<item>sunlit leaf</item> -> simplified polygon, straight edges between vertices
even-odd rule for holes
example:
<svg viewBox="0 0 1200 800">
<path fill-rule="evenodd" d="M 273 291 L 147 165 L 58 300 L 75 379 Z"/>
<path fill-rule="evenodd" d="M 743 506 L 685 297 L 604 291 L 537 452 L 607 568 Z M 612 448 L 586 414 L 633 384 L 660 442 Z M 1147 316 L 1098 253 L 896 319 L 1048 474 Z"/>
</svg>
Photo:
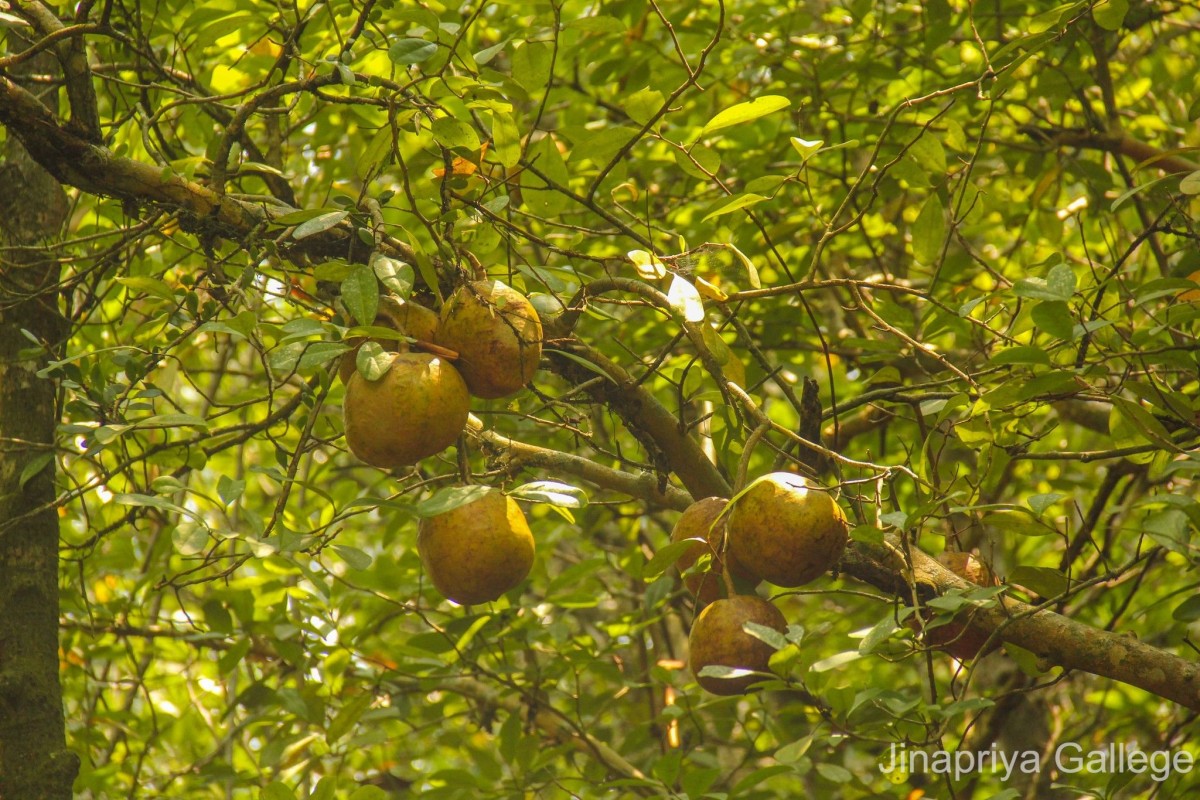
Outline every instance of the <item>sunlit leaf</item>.
<svg viewBox="0 0 1200 800">
<path fill-rule="evenodd" d="M 673 309 L 690 322 L 700 322 L 704 320 L 705 314 L 702 298 L 694 285 L 689 281 L 676 274 L 672 278 L 668 293 L 668 299 Z"/>
<path fill-rule="evenodd" d="M 643 250 L 632 250 L 627 253 L 627 257 L 634 265 L 639 275 L 648 280 L 657 280 L 666 276 L 666 267 L 656 256 Z"/>
<path fill-rule="evenodd" d="M 737 104 L 723 110 L 707 122 L 701 132 L 702 136 L 728 127 L 745 123 L 789 107 L 791 103 L 788 98 L 777 95 L 764 95 L 747 102 Z"/>
</svg>

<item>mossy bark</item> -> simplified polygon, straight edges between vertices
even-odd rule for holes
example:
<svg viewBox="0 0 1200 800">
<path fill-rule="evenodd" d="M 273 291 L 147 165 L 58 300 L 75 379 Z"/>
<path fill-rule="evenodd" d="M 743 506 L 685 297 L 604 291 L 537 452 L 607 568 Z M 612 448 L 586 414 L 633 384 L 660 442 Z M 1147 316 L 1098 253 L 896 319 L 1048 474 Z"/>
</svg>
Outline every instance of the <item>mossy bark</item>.
<svg viewBox="0 0 1200 800">
<path fill-rule="evenodd" d="M 58 234 L 69 210 L 62 188 L 9 136 L 0 173 L 0 299 L 0 800 L 51 800 L 70 798 L 79 760 L 66 749 L 58 648 L 58 520 L 55 508 L 54 447 L 57 410 L 55 383 L 36 374 L 61 347 L 67 330 L 58 303 L 59 266 L 43 245 Z M 24 330 L 45 345 L 38 351 Z"/>
</svg>

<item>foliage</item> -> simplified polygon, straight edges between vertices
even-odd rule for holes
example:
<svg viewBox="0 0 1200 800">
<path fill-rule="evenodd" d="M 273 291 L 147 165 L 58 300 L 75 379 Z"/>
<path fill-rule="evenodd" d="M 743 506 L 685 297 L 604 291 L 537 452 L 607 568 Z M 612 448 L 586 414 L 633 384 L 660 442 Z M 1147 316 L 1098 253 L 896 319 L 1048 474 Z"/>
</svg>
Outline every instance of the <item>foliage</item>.
<svg viewBox="0 0 1200 800">
<path fill-rule="evenodd" d="M 1156 647 L 1196 660 L 1198 364 L 1197 140 L 1199 15 L 1189 4 L 996 2 L 659 4 L 637 0 L 412 5 L 339 0 L 303 7 L 249 0 L 81 5 L 104 147 L 265 214 L 252 230 L 113 186 L 76 192 L 69 232 L 55 248 L 71 336 L 42 374 L 59 382 L 62 668 L 69 742 L 82 758 L 78 796 L 323 798 L 688 796 L 693 797 L 873 796 L 898 791 L 876 767 L 892 743 L 959 749 L 1135 740 L 1144 750 L 1196 748 L 1195 715 L 1138 687 L 1063 669 L 1015 645 L 966 665 L 925 647 L 905 624 L 913 599 L 836 576 L 774 597 L 792 625 L 772 663 L 786 680 L 746 699 L 705 696 L 684 668 L 691 599 L 656 554 L 704 474 L 644 410 L 652 397 L 715 465 L 716 484 L 818 463 L 853 521 L 856 542 L 981 552 L 1014 593 L 1095 628 L 1127 632 Z M 480 422 L 449 452 L 391 474 L 358 463 L 344 448 L 337 360 L 374 317 L 381 291 L 433 306 L 477 264 L 540 301 L 549 333 L 544 367 L 518 396 L 473 404 Z M 530 579 L 496 603 L 464 609 L 443 601 L 424 577 L 415 549 L 416 521 L 472 497 L 464 482 L 503 486 L 524 502 L 539 551 Z M 1058 779 L 1098 796 L 1147 788 L 1147 775 L 1046 774 L 1037 797 Z M 825 456 L 801 443 L 806 377 L 820 386 Z M 1007 785 L 989 771 L 955 783 L 955 797 L 996 795 Z M 946 797 L 941 777 L 892 775 L 900 783 Z M 1183 797 L 1200 779 L 1180 773 L 1156 791 Z M 965 602 L 959 592 L 934 602 L 942 623 Z"/>
</svg>

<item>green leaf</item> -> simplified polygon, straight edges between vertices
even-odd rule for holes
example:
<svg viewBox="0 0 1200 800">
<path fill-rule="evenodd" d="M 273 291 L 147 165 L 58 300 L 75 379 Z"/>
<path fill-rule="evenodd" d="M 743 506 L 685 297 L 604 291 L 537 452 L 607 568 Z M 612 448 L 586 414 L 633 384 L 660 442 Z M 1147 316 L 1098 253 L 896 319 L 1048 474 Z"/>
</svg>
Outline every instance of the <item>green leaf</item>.
<svg viewBox="0 0 1200 800">
<path fill-rule="evenodd" d="M 301 209 L 276 217 L 272 221 L 276 224 L 286 226 L 293 226 L 330 213 L 327 209 L 321 208 L 319 209 Z"/>
<path fill-rule="evenodd" d="M 281 782 L 275 781 L 266 786 L 262 791 L 260 795 L 260 800 L 296 800 L 296 796 L 293 790 L 285 784 Z"/>
<path fill-rule="evenodd" d="M 622 106 L 626 113 L 632 120 L 640 125 L 646 124 L 662 107 L 665 101 L 663 94 L 655 89 L 644 88 L 626 96 L 622 102 Z"/>
<path fill-rule="evenodd" d="M 331 547 L 344 562 L 353 569 L 358 570 L 365 570 L 369 568 L 373 562 L 373 558 L 369 554 L 358 548 L 345 545 L 336 544 Z"/>
<path fill-rule="evenodd" d="M 431 130 L 435 140 L 444 147 L 451 149 L 455 148 L 472 151 L 479 151 L 481 144 L 478 134 L 472 126 L 463 121 L 453 117 L 446 117 L 433 121 Z"/>
<path fill-rule="evenodd" d="M 348 800 L 388 800 L 389 796 L 387 792 L 376 786 L 371 786 L 361 786 L 350 794 Z"/>
<path fill-rule="evenodd" d="M 747 273 L 747 278 L 752 288 L 757 289 L 762 288 L 762 286 L 759 274 L 753 262 L 739 249 L 731 243 L 727 243 L 725 247 L 732 251 L 738 258 L 746 269 Z"/>
<path fill-rule="evenodd" d="M 615 382 L 611 376 L 595 363 L 573 353 L 552 348 L 543 348 L 543 353 L 567 359 L 604 378 L 611 382 Z"/>
<path fill-rule="evenodd" d="M 701 132 L 702 136 L 725 128 L 755 120 L 769 114 L 788 108 L 792 104 L 788 98 L 778 95 L 764 95 L 747 102 L 737 104 L 721 111 L 705 124 Z"/>
<path fill-rule="evenodd" d="M 210 427 L 208 422 L 202 418 L 191 414 L 173 413 L 156 415 L 129 421 L 133 426 L 141 429 L 158 428 L 191 427 L 206 430 Z"/>
<path fill-rule="evenodd" d="M 1034 513 L 1039 516 L 1043 515 L 1046 510 L 1061 499 L 1063 495 L 1059 493 L 1045 493 L 1043 494 L 1037 494 L 1029 497 L 1026 502 Z"/>
<path fill-rule="evenodd" d="M 1010 582 L 1027 587 L 1042 597 L 1047 599 L 1059 596 L 1068 590 L 1070 586 L 1070 579 L 1058 570 L 1043 567 L 1027 566 L 1017 566 L 1012 569 L 1007 577 Z"/>
<path fill-rule="evenodd" d="M 1182 193 L 1189 195 L 1195 195 L 1200 194 L 1200 169 L 1186 175 L 1180 182 L 1179 188 Z"/>
<path fill-rule="evenodd" d="M 49 450 L 35 454 L 25 465 L 20 474 L 18 482 L 19 488 L 23 490 L 30 481 L 44 470 L 52 463 L 54 456 L 54 452 Z"/>
<path fill-rule="evenodd" d="M 166 284 L 160 280 L 146 276 L 134 276 L 130 277 L 119 277 L 115 280 L 120 284 L 136 292 L 145 293 L 169 301 L 175 302 L 175 292 Z"/>
<path fill-rule="evenodd" d="M 175 513 L 192 517 L 192 513 L 178 505 L 166 499 L 161 497 L 132 493 L 118 493 L 113 496 L 112 503 L 118 505 L 141 507 L 148 507 L 171 513 Z"/>
<path fill-rule="evenodd" d="M 1200 595 L 1194 595 L 1185 600 L 1178 606 L 1174 610 L 1172 615 L 1175 620 L 1183 622 L 1192 622 L 1200 619 Z"/>
<path fill-rule="evenodd" d="M 532 95 L 539 96 L 547 90 L 550 77 L 551 63 L 554 56 L 554 44 L 548 41 L 525 41 L 515 48 L 511 54 L 511 72 L 513 79 Z"/>
<path fill-rule="evenodd" d="M 757 769 L 738 780 L 730 794 L 731 797 L 739 797 L 757 785 L 775 776 L 793 772 L 795 768 L 791 765 L 777 764 Z"/>
<path fill-rule="evenodd" d="M 379 289 L 375 271 L 368 266 L 360 265 L 341 283 L 341 297 L 347 309 L 360 324 L 369 325 L 373 323 L 378 312 L 379 298 Z"/>
<path fill-rule="evenodd" d="M 648 562 L 643 566 L 642 576 L 645 581 L 649 582 L 659 577 L 669 568 L 674 565 L 681 555 L 697 543 L 705 543 L 705 540 L 697 538 L 690 538 L 678 541 L 671 542 L 658 549 Z"/>
<path fill-rule="evenodd" d="M 500 163 L 506 168 L 511 169 L 516 166 L 520 159 L 521 151 L 521 135 L 511 113 L 494 112 L 492 119 L 492 151 Z"/>
<path fill-rule="evenodd" d="M 988 361 L 993 365 L 1028 364 L 1051 365 L 1050 354 L 1042 347 L 1030 346 L 1016 346 L 997 351 Z M 1071 322 L 1068 316 L 1066 323 L 1070 326 Z"/>
<path fill-rule="evenodd" d="M 701 221 L 707 221 L 712 218 L 754 205 L 769 198 L 760 194 L 748 193 L 746 194 L 736 194 L 717 203 Z"/>
<path fill-rule="evenodd" d="M 1075 337 L 1075 323 L 1068 304 L 1062 301 L 1040 302 L 1031 313 L 1031 317 L 1038 329 L 1062 341 L 1073 341 Z M 1045 364 L 1050 362 L 1048 353 Z"/>
<path fill-rule="evenodd" d="M 866 655 L 873 653 L 884 643 L 888 641 L 899 628 L 893 616 L 889 614 L 876 623 L 859 644 L 859 653 Z"/>
<path fill-rule="evenodd" d="M 217 487 L 218 496 L 226 506 L 230 505 L 240 498 L 244 492 L 246 484 L 245 480 L 231 478 L 227 475 L 221 475 L 218 480 Z"/>
<path fill-rule="evenodd" d="M 818 673 L 825 672 L 838 668 L 846 664 L 860 659 L 862 655 L 858 650 L 853 651 L 845 651 L 820 660 L 812 665 L 811 671 Z"/>
<path fill-rule="evenodd" d="M 933 194 L 926 201 L 911 227 L 913 256 L 920 263 L 927 266 L 933 265 L 940 259 L 946 236 L 945 211 L 938 195 Z"/>
<path fill-rule="evenodd" d="M 208 547 L 210 540 L 210 531 L 204 526 L 189 522 L 185 522 L 177 526 L 172 532 L 172 541 L 175 551 L 183 556 L 192 556 L 204 552 Z"/>
<path fill-rule="evenodd" d="M 413 267 L 406 263 L 384 256 L 376 255 L 372 260 L 371 265 L 377 278 L 390 291 L 402 299 L 408 300 L 411 296 L 415 280 L 415 275 Z"/>
<path fill-rule="evenodd" d="M 349 211 L 335 211 L 322 214 L 298 225 L 293 229 L 291 237 L 296 240 L 300 240 L 316 234 L 324 232 L 336 226 L 348 217 Z"/>
<path fill-rule="evenodd" d="M 814 140 L 810 141 L 797 137 L 790 137 L 790 143 L 800 156 L 802 161 L 806 161 L 813 155 L 819 151 L 824 144 L 824 140 Z"/>
<path fill-rule="evenodd" d="M 509 496 L 529 501 L 549 504 L 555 506 L 567 508 L 583 508 L 587 503 L 587 496 L 584 490 L 568 484 L 550 480 L 540 480 L 524 484 L 509 491 Z"/>
<path fill-rule="evenodd" d="M 845 768 L 839 765 L 828 762 L 818 762 L 815 766 L 816 770 L 822 777 L 831 782 L 839 784 L 843 784 L 848 783 L 853 780 L 853 774 Z"/>
<path fill-rule="evenodd" d="M 499 42 L 474 53 L 473 58 L 477 65 L 482 66 L 486 65 L 508 45 L 511 39 L 504 39 Z"/>
<path fill-rule="evenodd" d="M 329 725 L 325 733 L 326 742 L 332 744 L 338 741 L 351 730 L 375 699 L 373 693 L 366 691 L 361 691 L 358 695 L 346 702 Z"/>
<path fill-rule="evenodd" d="M 1117 31 L 1121 26 L 1129 9 L 1129 0 L 1101 0 L 1092 9 L 1093 18 L 1100 27 L 1110 31 Z"/>
<path fill-rule="evenodd" d="M 931 132 L 925 132 L 911 144 L 908 150 L 908 155 L 912 157 L 920 168 L 928 172 L 930 178 L 939 179 L 944 176 L 947 170 L 947 160 L 944 148 L 939 140 Z"/>
<path fill-rule="evenodd" d="M 1075 292 L 1077 283 L 1073 270 L 1065 264 L 1060 263 L 1052 267 L 1044 279 L 1035 277 L 1019 279 L 1013 286 L 1013 293 L 1018 296 L 1033 299 L 1051 301 L 1069 301 Z"/>
<path fill-rule="evenodd" d="M 780 650 L 787 646 L 788 642 L 784 634 L 772 627 L 749 621 L 745 621 L 742 626 L 743 631 L 754 638 L 759 640 L 776 650 Z"/>
<path fill-rule="evenodd" d="M 418 38 L 404 38 L 393 43 L 388 50 L 388 56 L 393 63 L 403 66 L 409 66 L 421 63 L 433 57 L 437 51 L 437 44 Z"/>
<path fill-rule="evenodd" d="M 414 514 L 421 518 L 427 518 L 446 513 L 459 507 L 475 501 L 495 490 L 490 487 L 481 485 L 466 485 L 468 486 L 446 487 L 438 490 L 429 498 L 414 505 L 413 510 Z"/>
<path fill-rule="evenodd" d="M 357 370 L 365 380 L 372 382 L 377 381 L 384 377 L 390 369 L 396 357 L 395 353 L 386 351 L 378 342 L 368 341 L 361 346 L 357 352 L 355 365 Z"/>
</svg>

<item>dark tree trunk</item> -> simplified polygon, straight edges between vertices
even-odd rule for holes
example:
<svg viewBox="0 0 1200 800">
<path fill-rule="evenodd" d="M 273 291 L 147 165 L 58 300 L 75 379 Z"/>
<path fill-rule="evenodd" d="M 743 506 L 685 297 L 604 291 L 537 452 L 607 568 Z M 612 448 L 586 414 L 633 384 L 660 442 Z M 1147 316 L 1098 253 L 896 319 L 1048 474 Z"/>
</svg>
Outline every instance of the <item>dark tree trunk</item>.
<svg viewBox="0 0 1200 800">
<path fill-rule="evenodd" d="M 66 749 L 58 650 L 58 517 L 52 502 L 55 496 L 54 446 L 57 409 L 55 382 L 35 375 L 51 357 L 60 355 L 67 329 L 58 301 L 59 266 L 45 245 L 57 238 L 69 210 L 63 189 L 9 136 L 0 169 L 0 800 L 54 800 L 70 798 L 79 760 Z M 23 331 L 31 334 L 45 346 L 39 350 Z"/>
</svg>

